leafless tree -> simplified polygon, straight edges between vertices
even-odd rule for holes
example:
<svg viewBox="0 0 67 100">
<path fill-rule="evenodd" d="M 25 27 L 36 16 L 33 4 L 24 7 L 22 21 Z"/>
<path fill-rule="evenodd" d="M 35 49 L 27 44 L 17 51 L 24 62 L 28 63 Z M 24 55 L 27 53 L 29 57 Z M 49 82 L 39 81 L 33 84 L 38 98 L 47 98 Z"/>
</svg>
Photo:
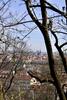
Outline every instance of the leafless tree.
<svg viewBox="0 0 67 100">
<path fill-rule="evenodd" d="M 36 5 L 35 3 L 34 5 L 33 2 L 35 1 L 31 0 L 31 2 L 30 4 L 28 0 L 22 0 L 25 1 L 26 6 L 28 13 L 30 16 L 32 20 L 37 26 L 40 30 L 44 38 L 44 40 L 46 47 L 48 56 L 49 66 L 52 79 L 53 77 L 54 84 L 56 88 L 59 95 L 60 100 L 65 100 L 67 99 L 62 88 L 62 86 L 59 80 L 58 75 L 55 70 L 55 63 L 53 53 L 51 42 L 49 34 L 49 30 L 54 37 L 56 42 L 55 41 L 55 46 L 58 51 L 63 63 L 64 68 L 66 73 L 67 73 L 67 64 L 66 59 L 62 50 L 62 47 L 67 45 L 67 42 L 64 43 L 59 46 L 58 40 L 59 42 L 57 35 L 56 37 L 56 33 L 67 34 L 64 30 L 64 33 L 61 28 L 61 31 L 57 31 L 55 33 L 55 31 L 52 27 L 52 21 L 51 19 L 53 18 L 49 19 L 49 23 L 47 26 L 48 14 L 49 13 L 48 9 L 51 11 L 55 12 L 55 13 L 60 15 L 56 16 L 56 17 L 60 17 L 60 16 L 65 18 L 66 19 L 65 26 L 67 23 L 67 0 L 65 0 L 65 9 L 66 7 L 65 11 L 61 10 L 56 7 L 51 3 L 46 0 L 41 0 L 37 1 Z M 36 14 L 37 16 L 36 12 L 34 13 L 32 9 L 30 8 L 39 8 L 41 12 L 41 16 L 42 20 L 40 23 L 39 19 L 34 15 Z M 41 78 L 39 78 L 33 74 L 32 75 L 29 71 L 29 74 L 33 77 L 34 77 L 40 81 L 40 82 L 44 81 L 39 79 Z M 40 3 L 38 4 L 38 1 Z M 54 19 L 55 17 L 55 16 L 53 17 Z M 49 24 L 49 28 L 48 26 Z"/>
<path fill-rule="evenodd" d="M 26 25 L 21 21 L 24 21 L 27 15 L 27 13 L 26 12 L 22 12 L 22 14 L 18 16 L 18 13 L 16 16 L 16 12 L 13 16 L 12 11 L 12 9 L 10 12 L 11 3 L 14 1 L 10 0 L 1 0 L 0 3 L 0 51 L 2 55 L 1 59 L 2 61 L 0 63 L 0 71 L 1 71 L 7 67 L 4 66 L 8 66 L 11 67 L 10 68 L 9 72 L 5 78 L 3 79 L 2 90 L 4 99 L 6 100 L 5 95 L 10 88 L 14 78 L 17 71 L 17 67 L 20 65 L 21 67 L 20 62 L 23 54 L 23 50 L 24 52 L 27 48 L 26 45 L 27 45 L 25 41 L 24 42 L 25 37 L 26 39 L 30 33 L 36 28 L 35 26 L 32 28 L 27 27 L 27 25 Z M 22 25 L 22 28 L 19 28 L 19 25 Z M 19 56 L 17 59 L 17 52 Z M 10 66 L 8 65 L 11 65 L 12 62 L 12 66 Z M 18 34 L 19 32 L 19 36 Z"/>
<path fill-rule="evenodd" d="M 36 73 L 32 73 L 31 71 L 28 72 L 31 77 L 35 77 L 40 83 L 47 82 L 52 83 L 56 88 L 58 95 L 59 93 L 60 100 L 66 100 L 66 97 L 64 92 L 62 88 L 62 86 L 59 80 L 58 75 L 55 69 L 55 63 L 53 53 L 51 41 L 50 34 L 53 35 L 53 36 L 55 40 L 55 46 L 58 51 L 62 61 L 65 72 L 67 75 L 67 64 L 63 49 L 64 46 L 66 50 L 67 41 L 66 41 L 60 45 L 59 46 L 59 42 L 58 33 L 63 34 L 65 37 L 67 34 L 67 4 L 67 0 L 65 0 L 65 7 L 62 7 L 62 10 L 59 9 L 51 3 L 46 0 L 22 0 L 20 1 L 23 7 L 26 5 L 27 11 L 22 11 L 24 12 L 20 13 L 20 9 L 18 13 L 14 12 L 13 14 L 11 9 L 10 11 L 11 2 L 17 2 L 15 1 L 10 0 L 4 1 L 6 0 L 1 0 L 0 3 L 0 40 L 1 44 L 5 44 L 5 48 L 4 51 L 2 46 L 1 45 L 1 49 L 3 53 L 3 54 L 8 51 L 8 49 L 12 48 L 13 52 L 13 58 L 12 56 L 13 62 L 13 70 L 12 68 L 8 76 L 10 76 L 5 81 L 3 85 L 4 87 L 2 88 L 6 91 L 3 92 L 6 93 L 10 87 L 12 82 L 14 78 L 14 75 L 16 71 L 18 65 L 19 59 L 20 61 L 21 59 L 21 52 L 23 49 L 25 46 L 25 44 L 23 44 L 23 40 L 35 29 L 38 27 L 40 30 L 44 38 L 44 40 L 46 47 L 48 57 L 50 73 L 52 78 L 52 80 L 48 79 L 50 80 L 40 79 L 42 78 L 38 77 Z M 20 56 L 18 61 L 17 59 L 17 62 L 15 62 L 15 58 L 17 50 L 20 52 Z M 3 69 L 4 65 L 4 61 L 5 61 L 7 57 L 7 53 L 5 57 L 3 57 L 2 63 L 0 65 Z M 32 22 L 33 22 L 37 25 L 35 27 L 34 23 L 31 28 L 29 25 L 27 24 Z M 56 15 L 52 16 L 48 16 L 49 11 L 50 12 L 52 12 Z M 7 80 L 10 80 L 8 87 L 6 87 L 6 84 L 5 84 Z M 29 18 L 29 14 L 32 20 L 26 20 L 26 18 Z M 38 16 L 37 11 L 38 9 L 40 12 L 40 16 Z M 18 48 L 19 45 L 20 47 L 21 51 L 19 49 Z M 18 37 L 18 33 L 17 35 L 18 32 L 20 37 Z M 21 26 L 23 28 L 20 28 L 20 24 Z M 61 19 L 59 22 L 59 18 Z M 21 40 L 20 38 L 21 36 Z M 19 13 L 21 14 L 18 14 Z M 19 38 L 16 38 L 17 37 Z"/>
</svg>

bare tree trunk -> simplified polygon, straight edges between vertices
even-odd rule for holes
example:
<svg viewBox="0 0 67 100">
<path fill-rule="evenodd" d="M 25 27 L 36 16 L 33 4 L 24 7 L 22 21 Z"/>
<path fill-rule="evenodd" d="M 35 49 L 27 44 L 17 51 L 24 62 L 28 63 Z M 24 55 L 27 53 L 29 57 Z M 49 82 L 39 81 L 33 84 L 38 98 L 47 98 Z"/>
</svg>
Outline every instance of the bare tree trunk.
<svg viewBox="0 0 67 100">
<path fill-rule="evenodd" d="M 29 5 L 28 5 L 28 1 L 25 1 L 26 2 L 26 6 L 29 14 L 32 19 L 37 25 L 38 26 L 42 33 L 44 38 L 44 40 L 46 45 L 47 53 L 48 54 L 49 66 L 50 67 L 50 72 L 53 79 L 54 80 L 54 83 L 57 90 L 57 92 L 59 94 L 60 100 L 66 100 L 66 98 L 62 89 L 62 87 L 58 78 L 57 73 L 56 73 L 54 68 L 55 67 L 55 64 L 54 64 L 53 51 L 52 51 L 52 46 L 51 46 L 50 38 L 49 39 L 48 28 L 47 28 L 47 12 L 46 12 L 46 4 L 45 3 L 44 0 L 40 0 L 40 4 L 41 4 L 42 24 L 34 16 L 32 13 L 29 7 Z M 46 0 L 45 0 L 46 1 Z"/>
<path fill-rule="evenodd" d="M 41 8 L 42 16 L 43 20 L 43 24 L 44 28 L 41 28 L 41 31 L 43 35 L 45 42 L 48 56 L 49 63 L 50 71 L 52 77 L 55 83 L 56 88 L 60 98 L 60 100 L 66 100 L 65 96 L 60 83 L 56 72 L 55 71 L 54 67 L 55 67 L 53 55 L 52 48 L 49 36 L 48 32 L 47 23 L 47 18 L 46 5 L 44 2 L 44 0 L 40 0 Z M 45 0 L 45 1 L 46 1 L 47 0 Z"/>
</svg>

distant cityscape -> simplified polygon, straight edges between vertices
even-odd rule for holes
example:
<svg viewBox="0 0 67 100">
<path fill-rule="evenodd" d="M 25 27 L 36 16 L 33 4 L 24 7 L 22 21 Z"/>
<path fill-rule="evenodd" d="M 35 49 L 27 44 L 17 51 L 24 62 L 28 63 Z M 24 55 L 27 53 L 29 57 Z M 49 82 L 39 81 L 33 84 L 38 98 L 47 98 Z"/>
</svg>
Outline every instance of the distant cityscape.
<svg viewBox="0 0 67 100">
<path fill-rule="evenodd" d="M 47 54 L 33 54 L 35 55 L 31 54 L 26 54 L 22 55 L 22 56 L 18 54 L 17 53 L 13 56 L 12 52 L 10 55 L 9 53 L 6 57 L 6 54 L 0 54 L 0 68 L 1 66 L 0 73 L 0 81 L 3 81 L 7 79 L 6 84 L 7 87 L 8 85 L 10 81 L 9 81 L 11 76 L 9 78 L 8 76 L 10 75 L 10 71 L 11 73 L 12 76 L 14 73 L 15 75 L 13 81 L 9 90 L 10 91 L 17 91 L 18 88 L 19 90 L 19 88 L 24 91 L 35 89 L 37 91 L 42 91 L 40 90 L 46 91 L 45 88 L 46 90 L 46 86 L 43 90 L 44 84 L 42 84 L 34 78 L 29 75 L 28 72 L 30 70 L 34 72 L 36 72 L 41 74 L 44 75 L 40 77 L 44 77 L 46 80 L 51 79 L 52 79 L 50 73 L 48 62 L 48 58 Z M 63 83 L 67 83 L 67 76 L 64 71 L 62 67 L 57 68 L 59 67 L 57 66 L 62 66 L 62 64 L 58 54 L 56 52 L 54 56 L 54 57 L 56 65 L 56 69 L 58 73 L 59 77 L 61 74 L 60 74 L 62 71 L 62 75 L 60 78 L 61 82 Z M 19 61 L 17 67 L 16 74 L 14 69 L 16 63 L 18 62 L 16 61 Z M 65 55 L 65 56 L 67 60 L 67 55 Z M 63 76 L 64 78 L 64 80 L 62 80 L 62 78 Z M 0 82 L 0 86 L 2 85 Z M 52 87 L 53 88 L 51 84 L 50 87 Z M 11 72 L 11 69 L 13 71 Z M 54 94 L 50 95 L 52 96 Z M 12 61 L 14 60 L 15 62 Z M 19 57 L 21 56 L 21 58 Z M 20 58 L 20 62 L 19 60 Z M 53 93 L 55 92 L 51 92 Z"/>
</svg>

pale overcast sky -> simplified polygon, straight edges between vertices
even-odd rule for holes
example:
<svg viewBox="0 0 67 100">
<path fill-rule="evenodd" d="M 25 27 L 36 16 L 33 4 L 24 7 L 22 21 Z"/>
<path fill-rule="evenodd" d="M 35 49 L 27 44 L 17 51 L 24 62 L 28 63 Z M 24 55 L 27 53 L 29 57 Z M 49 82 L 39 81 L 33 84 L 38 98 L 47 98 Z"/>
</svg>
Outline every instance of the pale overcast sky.
<svg viewBox="0 0 67 100">
<path fill-rule="evenodd" d="M 30 35 L 30 40 L 29 41 L 31 45 L 31 48 L 34 50 L 40 50 L 44 52 L 45 51 L 46 51 L 44 40 L 42 35 L 40 31 L 38 29 L 37 31 L 33 31 Z M 60 0 L 49 0 L 47 1 L 52 2 L 52 4 L 56 6 L 61 9 L 62 9 L 62 4 L 64 7 L 64 3 L 63 0 L 61 0 L 61 3 Z M 53 50 L 56 51 L 56 47 L 55 49 L 54 44 L 55 41 L 52 37 L 51 41 L 52 41 Z M 52 16 L 52 13 L 50 11 L 49 15 Z"/>
<path fill-rule="evenodd" d="M 43 37 L 40 31 L 39 30 L 38 28 L 37 30 L 35 30 L 30 34 L 28 39 L 25 39 L 27 42 L 30 48 L 31 49 L 35 51 L 37 50 L 41 50 L 42 52 L 46 51 Z M 23 17 L 23 15 L 26 10 L 25 5 L 22 5 L 22 0 L 13 0 L 13 2 L 11 2 L 10 7 L 10 12 L 14 15 L 15 14 L 14 18 L 15 16 L 15 21 L 16 19 L 16 18 L 21 18 L 22 15 Z M 56 6 L 61 9 L 62 9 L 62 4 L 64 7 L 64 0 L 59 1 L 61 0 L 49 0 L 47 1 L 52 2 L 52 4 Z M 35 26 L 35 24 L 31 23 L 27 25 L 29 26 L 27 27 L 32 28 L 30 27 Z M 38 19 L 40 16 L 40 8 L 39 10 L 38 8 L 37 13 Z M 25 29 L 24 26 L 18 26 L 19 29 Z M 28 15 L 28 18 L 27 16 L 25 20 L 30 20 L 28 19 L 32 20 L 31 19 Z M 52 40 L 52 45 L 55 45 L 54 44 L 54 40 L 52 37 L 51 42 Z M 53 15 L 51 11 L 48 15 L 51 16 Z M 54 52 L 56 50 L 54 46 L 53 46 Z M 21 36 L 18 32 L 17 35 L 17 36 Z M 15 35 L 15 33 L 12 34 Z M 25 34 L 24 32 L 23 35 Z M 7 14 L 7 16 L 8 16 L 8 15 Z M 19 16 L 20 16 L 21 17 L 19 17 Z M 26 24 L 25 23 L 25 25 L 26 25 Z"/>
</svg>

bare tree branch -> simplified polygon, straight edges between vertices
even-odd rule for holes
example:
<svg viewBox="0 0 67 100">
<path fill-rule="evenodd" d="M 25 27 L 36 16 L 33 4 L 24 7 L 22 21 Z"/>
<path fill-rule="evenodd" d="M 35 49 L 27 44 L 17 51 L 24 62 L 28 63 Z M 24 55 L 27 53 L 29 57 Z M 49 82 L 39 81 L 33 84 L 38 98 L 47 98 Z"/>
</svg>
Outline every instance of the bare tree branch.
<svg viewBox="0 0 67 100">
<path fill-rule="evenodd" d="M 37 81 L 41 82 L 39 83 L 43 83 L 47 82 L 54 85 L 54 81 L 50 79 L 46 79 L 43 77 L 38 77 L 38 73 L 39 75 L 40 73 L 33 72 L 30 70 L 29 69 L 28 73 L 30 76 L 36 79 L 37 79 Z"/>
<path fill-rule="evenodd" d="M 48 34 L 47 23 L 47 18 L 46 7 L 46 3 L 45 5 L 46 1 L 46 0 L 40 0 L 41 8 L 42 20 L 42 24 L 37 20 L 31 12 L 30 8 L 29 7 L 28 1 L 27 0 L 25 1 L 27 9 L 27 10 L 29 14 L 32 19 L 37 25 L 41 31 L 43 35 L 46 46 L 47 51 L 48 55 L 49 64 L 50 70 L 51 75 L 54 80 L 57 91 L 61 100 L 66 100 L 65 97 L 64 93 L 61 86 L 60 82 L 57 76 L 57 74 L 54 68 L 54 61 L 52 49 L 50 39 Z M 66 18 L 66 15 L 60 11 L 57 10 L 57 9 L 50 5 L 52 9 L 55 9 L 53 10 L 61 14 L 63 14 Z M 45 3 L 43 2 L 45 1 Z"/>
<path fill-rule="evenodd" d="M 67 42 L 63 43 L 61 46 L 60 44 L 60 48 L 61 48 L 66 45 L 67 45 Z"/>
<path fill-rule="evenodd" d="M 66 18 L 67 18 L 67 14 L 59 10 L 51 4 L 48 2 L 44 0 L 45 3 L 50 6 L 49 10 L 50 9 L 62 15 Z"/>
<path fill-rule="evenodd" d="M 12 0 L 8 0 L 8 2 L 7 0 L 5 4 L 4 2 L 4 5 L 0 8 L 0 12 L 8 3 Z"/>
<path fill-rule="evenodd" d="M 51 32 L 55 38 L 56 42 L 55 41 L 55 45 L 61 57 L 64 67 L 66 74 L 67 72 L 67 63 L 62 50 L 61 48 L 65 45 L 67 45 L 67 42 L 63 44 L 60 46 L 58 44 L 58 39 L 54 31 L 52 29 Z"/>
</svg>

